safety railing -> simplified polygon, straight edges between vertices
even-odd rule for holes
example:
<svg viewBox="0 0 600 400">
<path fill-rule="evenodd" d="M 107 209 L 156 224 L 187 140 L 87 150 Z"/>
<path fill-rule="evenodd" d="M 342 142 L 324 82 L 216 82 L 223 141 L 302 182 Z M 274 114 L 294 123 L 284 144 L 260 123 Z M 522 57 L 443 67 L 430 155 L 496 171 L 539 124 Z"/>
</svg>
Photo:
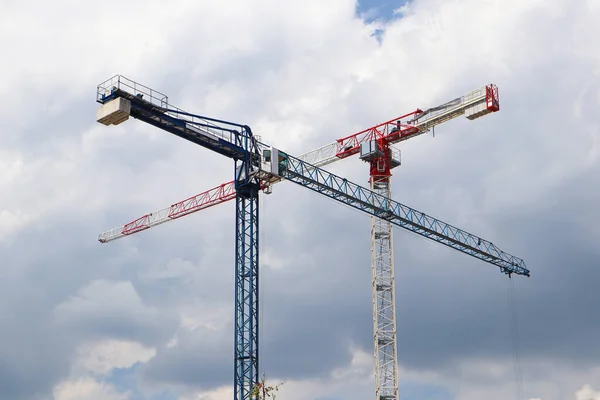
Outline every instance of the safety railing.
<svg viewBox="0 0 600 400">
<path fill-rule="evenodd" d="M 169 105 L 168 98 L 165 94 L 129 79 L 121 75 L 116 75 L 98 85 L 97 90 L 97 101 L 103 103 L 114 98 L 116 90 L 127 93 L 128 95 L 137 97 L 159 108 L 168 115 L 185 122 L 188 129 L 197 133 L 201 132 L 205 135 L 210 137 L 223 139 L 228 142 L 238 144 L 236 138 L 245 127 L 242 125 L 229 122 L 200 116 L 189 113 L 172 105 Z"/>
<path fill-rule="evenodd" d="M 143 99 L 158 107 L 166 109 L 168 106 L 168 97 L 164 94 L 127 78 L 121 75 L 116 75 L 97 86 L 97 101 L 103 104 L 106 99 L 109 99 L 116 89 L 119 89 L 132 95 Z"/>
</svg>

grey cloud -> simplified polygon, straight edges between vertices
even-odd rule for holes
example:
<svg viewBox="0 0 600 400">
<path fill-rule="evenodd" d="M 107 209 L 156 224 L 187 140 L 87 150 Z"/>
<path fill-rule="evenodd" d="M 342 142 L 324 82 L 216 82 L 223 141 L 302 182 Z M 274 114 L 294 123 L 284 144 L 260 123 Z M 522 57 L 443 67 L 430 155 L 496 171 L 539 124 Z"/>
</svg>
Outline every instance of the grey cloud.
<svg viewBox="0 0 600 400">
<path fill-rule="evenodd" d="M 14 400 L 44 398 L 58 381 L 68 376 L 75 348 L 81 343 L 94 339 L 113 338 L 130 338 L 151 346 L 169 339 L 177 322 L 169 312 L 163 309 L 152 311 L 140 304 L 140 300 L 133 297 L 131 287 L 116 293 L 110 290 L 98 290 L 87 293 L 91 296 L 87 306 L 76 301 L 69 302 L 69 296 L 97 279 L 108 279 L 119 280 L 120 261 L 108 261 L 100 256 L 100 247 L 95 240 L 95 222 L 93 218 L 71 219 L 64 217 L 58 218 L 47 218 L 44 223 L 22 231 L 9 247 L 0 248 L 1 268 L 8 278 L 0 282 L 4 300 L 0 308 L 0 322 L 4 328 L 0 336 L 0 368 L 3 372 L 0 379 L 0 394 Z M 58 305 L 59 313 L 52 312 Z M 61 309 L 60 303 L 68 304 Z M 100 289 L 97 284 L 91 288 Z"/>
<path fill-rule="evenodd" d="M 100 280 L 95 280 L 78 291 L 76 295 L 61 303 L 54 309 L 54 316 L 56 324 L 79 335 L 93 339 L 107 337 L 122 339 L 140 340 L 145 344 L 152 344 L 157 341 L 164 341 L 168 339 L 177 320 L 166 317 L 158 310 L 145 307 L 130 282 L 115 282 Z"/>
<path fill-rule="evenodd" d="M 251 123 L 266 115 L 271 122 L 288 120 L 290 114 L 312 128 L 296 139 L 284 129 L 257 133 L 281 143 L 301 143 L 304 151 L 419 106 L 413 99 L 463 91 L 465 73 L 478 85 L 492 76 L 501 89 L 502 113 L 474 122 L 457 121 L 442 127 L 435 142 L 424 137 L 402 146 L 405 164 L 394 176 L 394 198 L 486 238 L 526 260 L 532 271 L 531 279 L 516 277 L 523 355 L 590 367 L 599 357 L 595 340 L 599 332 L 595 309 L 598 278 L 597 229 L 597 160 L 586 175 L 572 177 L 591 142 L 595 118 L 592 93 L 599 87 L 593 81 L 582 104 L 582 117 L 569 115 L 581 76 L 590 75 L 594 67 L 559 51 L 548 58 L 510 58 L 533 47 L 544 52 L 544 45 L 510 35 L 509 45 L 499 44 L 499 56 L 453 76 L 451 59 L 412 58 L 407 52 L 378 61 L 377 77 L 357 78 L 352 68 L 334 77 L 322 72 L 352 59 L 330 60 L 321 53 L 297 65 L 285 62 L 287 43 L 280 38 L 261 43 L 257 51 L 233 55 L 211 69 L 190 71 L 214 55 L 200 51 L 198 60 L 175 44 L 160 66 L 149 53 L 139 62 L 149 67 L 133 78 L 167 93 L 178 106 L 177 97 L 199 106 L 188 111 L 203 113 L 219 108 L 219 117 Z M 98 143 L 80 169 L 103 189 L 68 180 L 52 182 L 56 191 L 79 186 L 91 191 L 56 209 L 14 237 L 13 243 L 0 249 L 3 273 L 0 321 L 6 328 L 0 336 L 0 393 L 10 399 L 29 399 L 37 393 L 48 393 L 56 382 L 67 375 L 75 345 L 95 337 L 130 338 L 158 348 L 158 355 L 141 371 L 146 383 L 209 387 L 232 382 L 233 332 L 227 323 L 216 331 L 179 329 L 175 313 L 184 307 L 212 310 L 215 305 L 232 307 L 233 291 L 234 214 L 230 203 L 103 247 L 95 241 L 98 230 L 126 222 L 144 213 L 217 184 L 231 176 L 225 162 L 177 138 L 143 140 L 151 128 L 132 121 L 124 126 L 127 135 L 114 139 L 115 128 L 103 128 L 107 141 Z M 266 374 L 286 378 L 326 377 L 334 368 L 348 365 L 350 344 L 372 352 L 369 219 L 287 182 L 262 203 L 263 244 L 285 267 L 263 264 L 262 357 Z M 510 355 L 505 277 L 492 267 L 397 229 L 395 239 L 400 363 L 411 368 L 457 374 L 455 366 L 467 358 L 503 359 Z M 94 123 L 93 89 L 104 76 L 83 82 L 91 89 L 87 98 L 76 96 L 58 114 L 43 112 L 25 123 L 3 124 L 2 144 L 34 156 L 62 162 L 68 155 L 55 153 L 55 141 L 74 141 Z M 325 87 L 336 93 L 319 111 L 298 111 L 311 87 Z M 354 159 L 331 168 L 366 185 L 367 166 Z M 35 196 L 53 199 L 53 189 L 40 192 L 35 182 L 47 183 L 53 176 L 43 175 L 29 181 Z M 157 276 L 176 258 L 190 263 L 186 268 L 174 269 L 175 276 Z M 324 78 L 308 82 L 292 72 L 313 67 Z M 165 346 L 176 330 L 181 340 L 177 348 Z M 361 49 L 350 45 L 344 54 L 359 54 Z M 554 49 L 568 48 L 568 34 Z M 52 94 L 44 93 L 43 105 L 52 105 Z M 92 208 L 89 204 L 98 193 L 106 193 Z M 127 282 L 120 289 L 100 282 Z M 180 31 L 186 45 L 195 39 Z M 22 189 L 11 196 L 21 202 Z M 243 80 L 254 73 L 251 84 Z"/>
<path fill-rule="evenodd" d="M 399 354 L 401 362 L 409 367 L 426 369 L 451 368 L 461 357 L 501 358 L 511 353 L 508 312 L 506 301 L 506 278 L 493 267 L 470 259 L 445 248 L 429 252 L 430 246 L 422 239 L 398 231 L 396 241 Z M 600 271 L 596 268 L 599 260 L 594 244 L 598 236 L 579 224 L 572 224 L 573 214 L 562 214 L 554 207 L 515 215 L 497 215 L 488 223 L 497 229 L 495 234 L 501 247 L 525 258 L 533 273 L 531 278 L 515 277 L 521 326 L 521 349 L 525 357 L 548 357 L 570 362 L 576 359 L 581 365 L 593 366 L 597 357 L 593 337 L 597 336 L 600 326 L 593 316 L 598 297 L 596 288 L 600 280 Z M 318 322 L 300 312 L 296 316 L 292 310 L 302 309 L 301 301 L 286 303 L 286 292 L 281 290 L 277 303 L 282 310 L 276 315 L 281 324 L 300 325 L 306 320 L 313 320 L 313 329 L 320 329 L 319 335 L 325 343 L 330 338 L 358 341 L 366 351 L 371 350 L 371 328 L 367 322 L 370 312 L 369 303 L 363 291 L 362 304 L 358 299 L 358 294 L 342 286 L 333 286 L 331 296 L 320 293 L 323 308 L 330 310 L 331 325 Z M 318 286 L 331 282 L 332 275 L 353 280 L 353 287 L 360 286 L 355 258 L 349 256 L 357 253 L 340 253 L 337 261 L 332 262 L 313 248 L 316 260 L 325 259 L 324 266 L 336 270 L 330 275 L 323 271 L 314 274 L 306 273 L 305 278 Z M 567 206 L 574 187 L 583 187 L 576 181 L 547 193 L 548 198 L 558 199 L 567 192 L 566 199 L 558 203 Z M 589 205 L 572 204 L 572 208 L 585 212 L 590 220 L 597 219 L 593 210 L 594 197 L 588 198 Z M 289 345 L 288 351 L 293 352 L 293 343 L 301 342 L 305 331 L 300 327 L 297 337 L 291 327 L 285 340 Z M 330 237 L 340 241 L 344 239 L 337 229 Z M 328 220 L 323 214 L 313 220 L 306 220 L 307 226 L 319 219 Z M 283 289 L 287 284 L 281 283 L 276 286 Z M 310 237 L 311 230 L 306 230 L 306 238 Z M 589 176 L 581 182 L 591 181 Z M 339 325 L 347 329 L 336 330 Z M 589 241 L 581 240 L 592 235 Z M 305 246 L 311 246 L 305 238 Z M 364 273 L 361 279 L 368 281 Z M 366 282 L 363 290 L 368 291 Z"/>
<path fill-rule="evenodd" d="M 233 367 L 233 343 L 231 339 L 232 326 L 227 331 L 213 332 L 206 329 L 199 329 L 189 332 L 182 332 L 179 338 L 178 345 L 172 348 L 163 348 L 157 352 L 157 356 L 142 368 L 142 379 L 155 384 L 184 385 L 206 389 L 214 388 L 231 382 Z"/>
<path fill-rule="evenodd" d="M 69 356 L 71 347 L 57 331 L 52 329 L 52 324 L 43 308 L 43 304 L 39 299 L 40 295 L 33 290 L 22 289 L 22 294 L 18 297 L 9 297 L 5 295 L 5 300 L 0 316 L 0 322 L 3 327 L 0 339 L 4 343 L 8 344 L 0 347 L 0 392 L 4 397 L 14 399 L 35 399 L 51 390 L 54 383 L 62 377 L 69 367 Z"/>
<path fill-rule="evenodd" d="M 369 353 L 372 347 L 371 326 L 368 218 L 360 218 L 357 213 L 320 200 L 315 196 L 302 197 L 301 204 L 292 205 L 292 197 L 277 200 L 291 205 L 291 210 L 274 208 L 272 202 L 264 227 L 270 234 L 265 240 L 288 264 L 283 271 L 264 270 L 263 299 L 263 368 L 269 375 L 280 374 L 281 378 L 326 376 L 328 372 L 348 363 L 348 344 L 356 343 Z M 397 229 L 396 241 L 399 359 L 403 365 L 422 370 L 441 369 L 453 374 L 458 361 L 464 357 L 502 359 L 511 355 L 508 307 L 506 303 L 507 278 L 494 267 Z M 593 365 L 598 356 L 594 351 L 594 339 L 600 328 L 592 316 L 597 298 L 595 288 L 600 278 L 592 241 L 577 246 L 578 238 L 589 236 L 589 230 L 571 222 L 572 216 L 565 213 L 565 219 L 547 217 L 554 212 L 556 203 L 550 208 L 532 212 L 489 215 L 488 222 L 500 247 L 524 258 L 532 270 L 532 278 L 515 277 L 521 326 L 521 349 L 524 357 L 548 357 L 567 362 L 576 359 L 582 365 Z M 545 194 L 560 204 L 570 204 L 572 188 L 581 187 L 577 180 Z M 293 224 L 299 231 L 283 237 L 277 235 L 285 220 Z M 191 352 L 212 354 L 210 340 L 206 339 L 206 344 L 188 348 Z M 581 210 L 590 210 L 594 203 L 593 196 L 581 204 L 576 202 L 573 206 Z M 197 363 L 195 370 L 200 382 L 205 374 L 206 363 Z M 226 371 L 232 361 L 222 355 L 219 370 Z M 288 213 L 302 208 L 312 210 L 311 215 Z M 192 368 L 192 360 L 180 366 L 184 369 Z M 290 190 L 278 195 L 293 195 L 296 191 Z M 159 357 L 152 361 L 159 365 L 164 361 Z M 220 351 L 228 352 L 223 343 Z M 446 221 L 454 222 L 450 214 Z M 167 376 L 177 376 L 172 370 Z"/>
</svg>

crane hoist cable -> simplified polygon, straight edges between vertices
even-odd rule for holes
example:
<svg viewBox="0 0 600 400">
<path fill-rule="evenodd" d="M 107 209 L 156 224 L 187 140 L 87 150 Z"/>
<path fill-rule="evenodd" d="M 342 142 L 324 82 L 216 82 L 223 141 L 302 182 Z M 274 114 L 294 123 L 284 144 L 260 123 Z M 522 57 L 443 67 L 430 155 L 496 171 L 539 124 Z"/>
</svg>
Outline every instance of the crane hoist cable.
<svg viewBox="0 0 600 400">
<path fill-rule="evenodd" d="M 508 274 L 507 299 L 509 309 L 510 325 L 512 344 L 513 365 L 515 385 L 515 396 L 516 400 L 524 400 L 523 380 L 521 364 L 520 336 L 516 301 L 516 292 L 513 279 L 512 278 L 512 274 Z"/>
</svg>

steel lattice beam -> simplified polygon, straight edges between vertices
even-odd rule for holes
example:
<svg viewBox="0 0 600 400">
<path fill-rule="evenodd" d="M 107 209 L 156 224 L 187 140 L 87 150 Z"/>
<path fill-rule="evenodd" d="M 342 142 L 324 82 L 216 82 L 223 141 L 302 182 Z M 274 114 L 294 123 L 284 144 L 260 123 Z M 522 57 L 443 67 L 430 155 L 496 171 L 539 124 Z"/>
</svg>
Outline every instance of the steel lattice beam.
<svg viewBox="0 0 600 400">
<path fill-rule="evenodd" d="M 250 400 L 253 387 L 258 383 L 259 369 L 259 282 L 259 198 L 260 184 L 256 176 L 250 175 L 252 159 L 257 152 L 256 142 L 249 127 L 245 127 L 239 143 L 246 151 L 246 155 L 242 161 L 235 161 L 236 219 L 236 241 L 235 312 L 234 365 L 234 400 Z"/>
<path fill-rule="evenodd" d="M 375 371 L 375 400 L 396 400 L 398 397 L 396 335 L 395 293 L 394 283 L 394 267 L 392 225 L 389 221 L 371 216 L 372 254 L 372 272 L 374 343 Z M 390 186 L 389 177 L 378 180 L 371 180 L 371 190 L 376 193 L 387 198 L 390 198 Z"/>
<path fill-rule="evenodd" d="M 529 276 L 530 272 L 522 259 L 506 253 L 490 242 L 414 209 L 376 193 L 331 173 L 302 161 L 288 154 L 280 152 L 284 159 L 280 164 L 279 174 L 291 181 L 374 216 L 388 221 L 393 224 L 484 261 L 497 266 L 506 274 L 515 274 Z"/>
<path fill-rule="evenodd" d="M 259 310 L 258 285 L 259 263 L 259 226 L 258 222 L 259 204 L 258 187 L 252 187 L 245 191 L 238 190 L 236 198 L 236 247 L 235 304 L 234 385 L 234 395 L 236 400 L 244 400 L 249 399 L 251 390 L 258 382 L 259 373 L 258 369 L 259 351 L 258 330 Z"/>
</svg>

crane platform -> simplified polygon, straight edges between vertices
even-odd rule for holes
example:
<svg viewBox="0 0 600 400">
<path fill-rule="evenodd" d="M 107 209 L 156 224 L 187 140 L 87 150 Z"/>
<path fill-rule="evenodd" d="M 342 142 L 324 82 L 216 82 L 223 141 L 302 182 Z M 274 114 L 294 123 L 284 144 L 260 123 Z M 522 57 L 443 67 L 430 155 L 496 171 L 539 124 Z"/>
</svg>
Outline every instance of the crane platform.
<svg viewBox="0 0 600 400">
<path fill-rule="evenodd" d="M 252 140 L 252 134 L 249 127 L 221 120 L 191 114 L 169 104 L 168 97 L 162 93 L 124 77 L 119 74 L 98 85 L 96 100 L 102 104 L 97 113 L 97 121 L 105 125 L 116 125 L 125 121 L 131 116 L 230 158 L 241 160 L 249 155 L 243 143 L 247 140 Z"/>
</svg>

